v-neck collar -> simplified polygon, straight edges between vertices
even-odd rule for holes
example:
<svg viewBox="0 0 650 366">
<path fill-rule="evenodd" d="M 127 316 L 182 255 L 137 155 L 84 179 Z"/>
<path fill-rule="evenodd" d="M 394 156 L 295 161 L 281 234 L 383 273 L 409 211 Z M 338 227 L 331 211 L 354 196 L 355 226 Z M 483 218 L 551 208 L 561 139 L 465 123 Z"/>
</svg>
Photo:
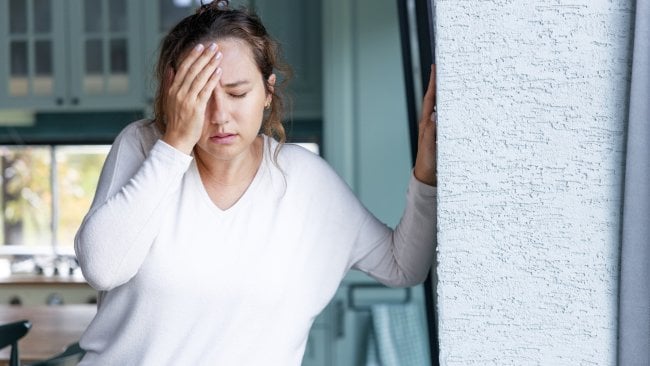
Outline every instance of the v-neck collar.
<svg viewBox="0 0 650 366">
<path fill-rule="evenodd" d="M 219 208 L 212 200 L 203 184 L 197 164 L 196 158 L 193 159 L 190 168 L 190 173 L 193 186 L 199 193 L 202 199 L 213 213 L 219 216 L 224 216 L 231 215 L 239 209 L 239 207 L 246 205 L 246 202 L 250 200 L 249 196 L 254 194 L 267 170 L 268 149 L 270 142 L 268 141 L 269 137 L 263 134 L 263 144 L 262 149 L 263 153 L 261 161 L 254 177 L 250 184 L 238 200 L 233 205 L 226 209 Z"/>
</svg>

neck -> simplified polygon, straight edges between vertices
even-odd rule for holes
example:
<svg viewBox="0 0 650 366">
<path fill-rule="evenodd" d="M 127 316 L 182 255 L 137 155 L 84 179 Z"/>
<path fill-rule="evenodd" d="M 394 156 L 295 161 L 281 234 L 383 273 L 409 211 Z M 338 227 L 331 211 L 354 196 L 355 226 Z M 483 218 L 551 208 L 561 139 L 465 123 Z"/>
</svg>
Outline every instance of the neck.
<svg viewBox="0 0 650 366">
<path fill-rule="evenodd" d="M 199 149 L 195 149 L 194 153 L 197 163 L 197 167 L 204 181 L 208 181 L 212 184 L 224 187 L 243 185 L 248 185 L 254 177 L 259 167 L 261 159 L 263 155 L 263 140 L 257 138 L 253 143 L 248 151 L 233 159 L 227 160 L 223 160 L 215 159 Z"/>
</svg>

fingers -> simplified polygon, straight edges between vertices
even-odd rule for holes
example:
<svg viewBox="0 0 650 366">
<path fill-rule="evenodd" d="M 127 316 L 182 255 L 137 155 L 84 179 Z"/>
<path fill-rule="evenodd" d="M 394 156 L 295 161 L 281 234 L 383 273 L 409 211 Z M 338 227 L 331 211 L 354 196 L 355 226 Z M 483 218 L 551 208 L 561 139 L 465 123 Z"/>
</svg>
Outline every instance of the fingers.
<svg viewBox="0 0 650 366">
<path fill-rule="evenodd" d="M 190 67 L 193 63 L 204 51 L 204 46 L 201 44 L 197 44 L 182 61 L 175 70 L 174 81 L 171 86 L 171 87 L 178 90 L 185 79 Z"/>
<path fill-rule="evenodd" d="M 436 73 L 435 64 L 432 64 L 431 67 L 429 83 L 425 94 L 423 99 L 422 110 L 422 120 L 430 120 L 436 104 Z"/>
<path fill-rule="evenodd" d="M 221 58 L 221 55 L 216 44 L 212 43 L 206 49 L 201 43 L 192 49 L 179 66 L 170 89 L 183 96 L 190 94 L 197 95 L 198 93 L 217 69 Z"/>
<path fill-rule="evenodd" d="M 192 85 L 198 89 L 197 94 L 197 100 L 201 105 L 206 104 L 211 95 L 213 91 L 217 86 L 220 80 L 222 73 L 222 69 L 218 66 L 213 72 L 208 72 L 212 69 L 205 68 L 205 73 L 199 82 L 199 79 L 195 80 L 196 85 Z M 219 63 L 221 60 L 217 59 L 213 62 Z M 208 79 L 202 82 L 203 78 L 207 78 Z"/>
<path fill-rule="evenodd" d="M 207 101 L 207 98 L 215 88 L 220 78 L 222 69 L 219 66 L 221 62 L 222 56 L 221 52 L 218 51 L 211 57 L 206 65 L 201 69 L 192 82 L 187 94 L 192 95 L 196 95 L 198 101 Z"/>
<path fill-rule="evenodd" d="M 418 149 L 414 170 L 415 177 L 422 182 L 435 187 L 437 183 L 436 164 L 436 132 L 435 116 L 436 94 L 436 74 L 435 65 L 432 64 L 430 77 L 428 87 L 423 99 L 422 108 L 422 113 L 419 126 Z"/>
</svg>

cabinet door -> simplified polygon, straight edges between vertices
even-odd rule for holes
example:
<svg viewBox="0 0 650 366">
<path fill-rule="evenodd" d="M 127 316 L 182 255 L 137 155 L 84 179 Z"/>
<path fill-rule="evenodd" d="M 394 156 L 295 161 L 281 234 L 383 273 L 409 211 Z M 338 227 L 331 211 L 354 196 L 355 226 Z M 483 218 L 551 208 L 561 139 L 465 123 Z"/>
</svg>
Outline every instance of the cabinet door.
<svg viewBox="0 0 650 366">
<path fill-rule="evenodd" d="M 0 108 L 26 108 L 30 107 L 53 108 L 64 103 L 65 93 L 65 66 L 64 33 L 65 11 L 56 0 L 0 0 L 0 51 L 0 86 Z"/>
<path fill-rule="evenodd" d="M 141 36 L 143 28 L 140 18 L 142 11 L 141 3 L 137 1 L 123 0 L 69 0 L 69 64 L 71 68 L 70 79 L 69 104 L 76 109 L 113 109 L 142 108 L 144 104 L 143 86 L 146 78 L 141 71 Z"/>
</svg>

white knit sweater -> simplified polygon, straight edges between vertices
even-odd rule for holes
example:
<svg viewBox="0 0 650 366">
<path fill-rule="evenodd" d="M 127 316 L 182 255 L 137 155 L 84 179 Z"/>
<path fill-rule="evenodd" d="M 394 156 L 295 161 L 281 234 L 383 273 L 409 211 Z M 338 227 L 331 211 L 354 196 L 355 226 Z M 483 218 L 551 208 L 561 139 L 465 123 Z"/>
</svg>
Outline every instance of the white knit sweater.
<svg viewBox="0 0 650 366">
<path fill-rule="evenodd" d="M 75 248 L 83 272 L 88 282 L 100 292 L 98 313 L 81 339 L 81 346 L 88 351 L 81 364 L 85 366 L 167 365 L 300 366 L 312 321 L 328 303 L 348 270 L 356 268 L 391 286 L 411 286 L 424 280 L 431 265 L 435 238 L 435 189 L 411 179 L 403 218 L 394 233 L 367 211 L 347 186 L 321 158 L 297 146 L 287 145 L 281 148 L 277 168 L 271 159 L 277 142 L 266 136 L 263 161 L 250 187 L 234 206 L 224 211 L 213 204 L 203 186 L 193 159 L 164 143 L 152 122 L 144 120 L 131 123 L 117 138 L 105 163 L 92 206 L 77 234 Z"/>
</svg>

